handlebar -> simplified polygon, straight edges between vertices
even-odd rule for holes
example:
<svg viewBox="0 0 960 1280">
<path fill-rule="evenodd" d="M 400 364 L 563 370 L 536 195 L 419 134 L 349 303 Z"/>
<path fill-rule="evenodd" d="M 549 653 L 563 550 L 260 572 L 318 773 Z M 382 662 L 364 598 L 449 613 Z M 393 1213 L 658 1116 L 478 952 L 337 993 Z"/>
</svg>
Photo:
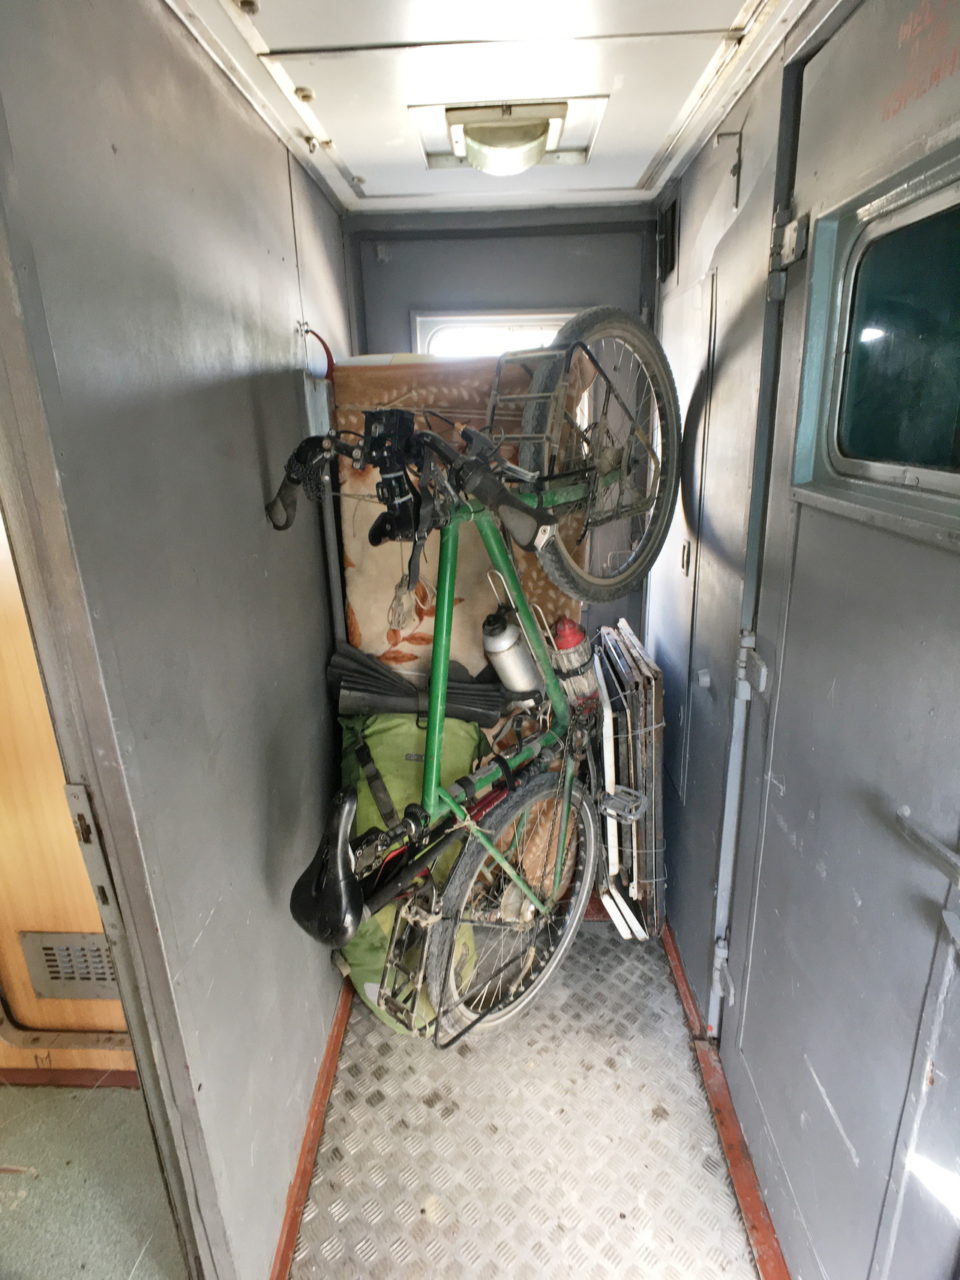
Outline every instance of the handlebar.
<svg viewBox="0 0 960 1280">
<path fill-rule="evenodd" d="M 422 448 L 428 448 L 448 466 L 459 489 L 466 497 L 472 497 L 497 514 L 513 540 L 526 550 L 531 550 L 542 525 L 552 521 L 539 507 L 532 507 L 515 496 L 503 483 L 491 468 L 491 460 L 497 449 L 489 440 L 470 428 L 465 428 L 462 433 L 468 447 L 466 453 L 460 452 L 435 433 L 427 430 L 418 432 L 416 438 Z"/>
<path fill-rule="evenodd" d="M 479 433 L 465 427 L 461 433 L 468 448 L 463 452 L 429 429 L 413 433 L 412 415 L 403 411 L 384 411 L 393 416 L 387 421 L 382 410 L 365 416 L 365 432 L 362 444 L 348 444 L 334 435 L 307 437 L 286 463 L 284 480 L 275 496 L 265 507 L 272 526 L 280 532 L 290 528 L 296 515 L 298 490 L 302 485 L 311 499 L 320 497 L 319 474 L 330 464 L 335 454 L 351 457 L 356 465 L 376 464 L 382 473 L 389 462 L 391 476 L 406 472 L 407 465 L 422 466 L 427 449 L 446 467 L 452 484 L 466 497 L 475 499 L 496 514 L 513 540 L 524 549 L 532 550 L 541 528 L 554 522 L 553 517 L 540 506 L 522 501 L 507 487 L 492 468 L 497 446 Z M 389 510 L 396 491 L 395 485 L 378 484 L 378 495 Z M 533 473 L 502 463 L 518 479 L 534 479 Z"/>
</svg>

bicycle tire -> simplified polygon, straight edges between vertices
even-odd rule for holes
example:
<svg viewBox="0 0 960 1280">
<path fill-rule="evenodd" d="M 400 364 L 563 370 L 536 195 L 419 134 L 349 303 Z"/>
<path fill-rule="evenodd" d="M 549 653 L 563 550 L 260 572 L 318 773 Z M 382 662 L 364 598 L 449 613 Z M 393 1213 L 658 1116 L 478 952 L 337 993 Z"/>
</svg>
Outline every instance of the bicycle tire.
<svg viewBox="0 0 960 1280">
<path fill-rule="evenodd" d="M 582 510 L 561 515 L 556 535 L 537 554 L 550 580 L 572 598 L 597 603 L 619 599 L 635 588 L 649 571 L 664 545 L 676 504 L 680 475 L 681 419 L 675 383 L 661 345 L 649 327 L 616 307 L 596 307 L 577 314 L 559 331 L 553 346 L 560 350 L 582 342 L 623 397 L 638 420 L 649 418 L 648 436 L 660 462 L 655 484 L 642 491 L 650 513 L 608 517 L 608 524 L 588 524 L 603 514 L 602 507 L 615 487 L 622 494 L 637 493 L 654 473 L 648 454 L 615 397 L 608 396 L 599 418 L 590 422 L 589 435 L 574 429 L 565 412 L 558 423 L 547 400 L 528 401 L 521 420 L 520 466 L 546 476 L 574 471 L 586 464 L 593 475 L 601 474 L 605 447 L 609 458 L 616 458 L 616 426 L 622 435 L 620 459 L 613 465 L 625 476 Z M 555 388 L 563 373 L 564 361 L 561 356 L 540 362 L 531 383 L 531 392 L 545 395 Z M 578 412 L 591 412 L 584 400 L 607 385 L 593 373 L 577 403 Z M 590 568 L 606 548 L 608 558 L 625 555 L 621 565 L 606 574 Z M 622 353 L 629 353 L 630 363 L 625 365 Z M 588 372 L 590 363 L 580 355 Z"/>
<path fill-rule="evenodd" d="M 469 836 L 443 891 L 441 920 L 432 928 L 427 945 L 426 980 L 431 1003 L 440 1013 L 442 1034 L 456 1034 L 478 1022 L 477 1030 L 498 1028 L 525 1009 L 553 978 L 580 925 L 594 884 L 599 827 L 594 807 L 581 783 L 574 781 L 567 849 L 574 854 L 562 876 L 559 898 L 548 918 L 536 912 L 476 837 Z M 514 865 L 523 865 L 534 891 L 552 889 L 563 779 L 558 773 L 540 773 L 524 782 L 485 815 L 482 829 L 499 848 L 509 839 L 508 852 L 515 844 Z M 514 940 L 514 957 L 504 954 L 507 938 Z M 516 835 L 521 815 L 529 837 Z M 504 989 L 515 982 L 513 993 Z M 495 937 L 501 949 L 495 952 Z M 464 980 L 470 989 L 461 990 Z"/>
</svg>

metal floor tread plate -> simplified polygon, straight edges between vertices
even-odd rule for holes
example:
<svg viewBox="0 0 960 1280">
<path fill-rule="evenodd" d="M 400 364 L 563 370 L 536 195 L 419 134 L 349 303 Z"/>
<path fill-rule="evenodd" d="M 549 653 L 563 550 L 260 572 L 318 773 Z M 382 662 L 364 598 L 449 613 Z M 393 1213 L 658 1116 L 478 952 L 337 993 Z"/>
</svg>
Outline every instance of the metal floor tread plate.
<svg viewBox="0 0 960 1280">
<path fill-rule="evenodd" d="M 348 1026 L 291 1274 L 292 1280 L 309 1277 L 502 1276 L 523 1280 L 547 1276 L 657 1280 L 757 1280 L 754 1266 L 665 955 L 659 945 L 621 942 L 611 926 L 585 924 L 553 985 L 527 1013 L 495 1035 L 468 1037 L 448 1051 L 389 1031 L 357 1000 Z"/>
</svg>

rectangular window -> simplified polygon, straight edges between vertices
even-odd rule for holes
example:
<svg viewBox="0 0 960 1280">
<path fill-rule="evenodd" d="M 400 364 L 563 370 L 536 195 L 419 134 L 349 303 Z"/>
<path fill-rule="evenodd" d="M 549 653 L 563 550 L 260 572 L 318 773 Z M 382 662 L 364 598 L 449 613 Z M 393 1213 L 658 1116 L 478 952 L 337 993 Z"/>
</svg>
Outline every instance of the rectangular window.
<svg viewBox="0 0 960 1280">
<path fill-rule="evenodd" d="M 454 358 L 468 358 L 486 356 L 498 356 L 507 351 L 540 348 L 551 344 L 564 323 L 576 314 L 576 309 L 549 312 L 413 313 L 414 348 L 418 353 Z"/>
<path fill-rule="evenodd" d="M 854 463 L 881 464 L 951 473 L 960 473 L 960 205 L 904 223 L 903 219 L 884 233 L 879 222 L 857 262 L 851 301 L 837 427 L 838 470 L 860 470 Z M 875 470 L 876 479 L 898 477 Z"/>
</svg>

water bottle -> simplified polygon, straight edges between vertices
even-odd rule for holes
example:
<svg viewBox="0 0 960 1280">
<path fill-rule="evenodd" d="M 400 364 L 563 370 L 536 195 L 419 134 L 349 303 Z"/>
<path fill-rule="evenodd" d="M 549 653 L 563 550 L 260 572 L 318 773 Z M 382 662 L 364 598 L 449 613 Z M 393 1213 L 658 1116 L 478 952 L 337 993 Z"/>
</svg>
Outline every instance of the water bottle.
<svg viewBox="0 0 960 1280">
<path fill-rule="evenodd" d="M 501 605 L 495 612 L 487 616 L 483 624 L 483 646 L 486 657 L 493 667 L 502 685 L 510 692 L 529 698 L 543 692 L 543 679 L 512 609 L 507 605 Z"/>
</svg>

